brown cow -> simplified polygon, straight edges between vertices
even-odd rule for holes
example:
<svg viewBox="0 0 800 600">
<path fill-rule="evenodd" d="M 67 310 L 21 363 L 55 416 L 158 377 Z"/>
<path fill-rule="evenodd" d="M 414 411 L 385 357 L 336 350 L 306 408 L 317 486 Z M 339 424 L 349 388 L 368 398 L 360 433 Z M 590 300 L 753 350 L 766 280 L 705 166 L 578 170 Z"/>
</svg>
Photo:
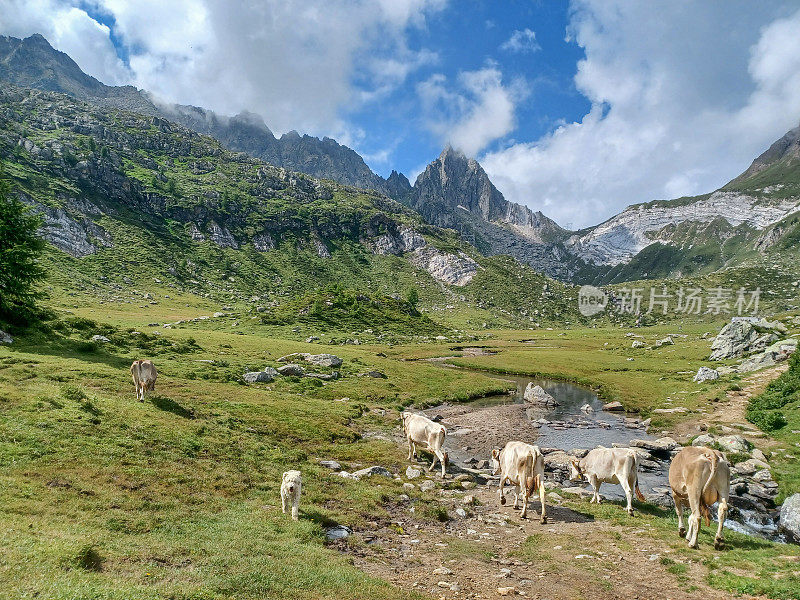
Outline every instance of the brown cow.
<svg viewBox="0 0 800 600">
<path fill-rule="evenodd" d="M 155 367 L 150 360 L 135 360 L 130 369 L 136 390 L 137 400 L 144 401 L 146 391 L 154 391 L 157 377 L 157 372 Z"/>
<path fill-rule="evenodd" d="M 721 452 L 705 447 L 695 447 L 689 446 L 682 449 L 671 462 L 669 473 L 669 481 L 679 522 L 679 535 L 686 538 L 691 548 L 696 548 L 701 516 L 705 517 L 706 525 L 710 525 L 710 508 L 715 502 L 719 502 L 718 511 L 718 527 L 715 539 L 715 548 L 720 549 L 723 544 L 723 525 L 727 514 L 730 483 L 730 474 L 729 465 L 725 457 Z M 688 533 L 684 527 L 683 510 L 686 505 L 690 506 L 689 527 Z"/>
</svg>

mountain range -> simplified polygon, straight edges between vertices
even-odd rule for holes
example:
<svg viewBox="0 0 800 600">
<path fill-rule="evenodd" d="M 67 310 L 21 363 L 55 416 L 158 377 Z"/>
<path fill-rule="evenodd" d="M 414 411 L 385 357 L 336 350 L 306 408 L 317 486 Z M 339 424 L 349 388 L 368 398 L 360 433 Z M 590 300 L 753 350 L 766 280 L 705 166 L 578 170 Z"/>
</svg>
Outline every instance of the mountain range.
<svg viewBox="0 0 800 600">
<path fill-rule="evenodd" d="M 800 127 L 793 129 L 760 155 L 744 173 L 716 191 L 699 196 L 634 204 L 601 224 L 576 232 L 567 231 L 538 211 L 506 200 L 477 161 L 448 146 L 418 177 L 413 185 L 396 170 L 386 179 L 373 172 L 357 152 L 329 138 L 321 139 L 292 131 L 277 138 L 260 116 L 250 113 L 224 117 L 204 108 L 161 102 L 148 92 L 129 86 L 108 86 L 83 72 L 69 56 L 54 49 L 41 34 L 22 39 L 0 36 L 0 81 L 23 87 L 62 93 L 105 109 L 117 109 L 163 119 L 217 139 L 227 149 L 244 153 L 275 166 L 385 195 L 413 209 L 428 225 L 455 230 L 464 243 L 487 256 L 509 255 L 548 275 L 566 281 L 601 284 L 656 277 L 672 277 L 713 272 L 787 247 L 797 234 L 795 219 L 800 208 Z"/>
</svg>

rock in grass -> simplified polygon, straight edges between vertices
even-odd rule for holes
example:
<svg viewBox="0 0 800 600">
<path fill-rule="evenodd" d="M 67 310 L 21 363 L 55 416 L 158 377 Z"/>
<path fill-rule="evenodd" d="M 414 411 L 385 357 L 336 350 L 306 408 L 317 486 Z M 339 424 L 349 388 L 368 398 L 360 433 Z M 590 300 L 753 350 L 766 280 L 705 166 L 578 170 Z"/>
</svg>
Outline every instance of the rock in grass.
<svg viewBox="0 0 800 600">
<path fill-rule="evenodd" d="M 332 354 L 327 354 L 326 353 L 313 355 L 313 354 L 306 355 L 305 360 L 308 362 L 317 366 L 326 367 L 338 367 L 342 365 L 343 361 L 340 357 Z"/>
<path fill-rule="evenodd" d="M 727 436 L 718 437 L 716 441 L 723 451 L 730 452 L 744 453 L 749 451 L 752 446 L 746 439 L 739 435 L 731 435 Z"/>
<path fill-rule="evenodd" d="M 374 378 L 387 379 L 387 375 L 380 371 L 374 370 L 366 373 L 367 376 L 370 377 Z"/>
<path fill-rule="evenodd" d="M 90 339 L 94 342 L 99 343 L 109 343 L 110 339 L 107 337 L 102 335 L 96 334 Z"/>
<path fill-rule="evenodd" d="M 608 411 L 616 412 L 620 412 L 624 411 L 623 405 L 618 401 L 613 401 L 603 405 L 603 410 Z"/>
<path fill-rule="evenodd" d="M 421 470 L 408 466 L 405 473 L 407 479 L 415 479 L 421 476 Z"/>
<path fill-rule="evenodd" d="M 718 380 L 720 376 L 719 371 L 704 366 L 699 368 L 696 374 L 693 379 L 694 382 L 701 383 L 707 381 L 711 381 Z"/>
<path fill-rule="evenodd" d="M 273 377 L 268 373 L 264 371 L 260 371 L 258 372 L 249 372 L 244 374 L 243 377 L 244 381 L 248 383 L 268 383 L 272 381 Z"/>
<path fill-rule="evenodd" d="M 644 348 L 646 347 L 646 345 L 643 341 L 639 340 L 634 340 L 631 347 L 635 349 Z"/>
<path fill-rule="evenodd" d="M 7 344 L 11 344 L 13 343 L 13 339 L 9 334 L 4 331 L 0 330 L 0 343 Z"/>
<path fill-rule="evenodd" d="M 300 365 L 295 363 L 291 363 L 278 368 L 277 371 L 280 374 L 286 376 L 303 376 L 305 373 L 305 369 Z"/>
<path fill-rule="evenodd" d="M 353 478 L 357 479 L 361 479 L 363 477 L 370 477 L 376 475 L 392 478 L 392 473 L 387 469 L 383 467 L 379 466 L 373 466 L 361 469 L 352 473 Z"/>
<path fill-rule="evenodd" d="M 780 511 L 779 524 L 779 530 L 786 534 L 792 542 L 800 544 L 800 493 L 795 493 L 784 501 Z"/>
<path fill-rule="evenodd" d="M 329 469 L 333 471 L 341 471 L 341 464 L 334 460 L 321 460 L 319 464 L 324 467 Z"/>
</svg>

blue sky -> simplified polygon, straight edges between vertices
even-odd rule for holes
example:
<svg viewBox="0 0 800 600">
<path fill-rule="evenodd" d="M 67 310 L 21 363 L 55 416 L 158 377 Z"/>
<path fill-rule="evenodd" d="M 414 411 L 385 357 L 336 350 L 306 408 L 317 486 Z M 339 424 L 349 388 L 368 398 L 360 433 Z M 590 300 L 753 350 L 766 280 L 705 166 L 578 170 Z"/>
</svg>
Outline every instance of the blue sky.
<svg viewBox="0 0 800 600">
<path fill-rule="evenodd" d="M 276 134 L 292 130 L 334 138 L 360 152 L 375 171 L 385 176 L 394 168 L 413 178 L 448 142 L 477 158 L 506 197 L 574 227 L 594 225 L 633 203 L 710 192 L 742 172 L 759 153 L 800 121 L 800 8 L 796 0 L 706 0 L 699 2 L 608 0 L 463 0 L 170 0 L 0 0 L 0 33 L 20 37 L 40 32 L 57 48 L 69 54 L 86 71 L 108 84 L 134 84 L 168 101 L 199 105 L 227 115 L 246 110 L 259 114 Z"/>
</svg>

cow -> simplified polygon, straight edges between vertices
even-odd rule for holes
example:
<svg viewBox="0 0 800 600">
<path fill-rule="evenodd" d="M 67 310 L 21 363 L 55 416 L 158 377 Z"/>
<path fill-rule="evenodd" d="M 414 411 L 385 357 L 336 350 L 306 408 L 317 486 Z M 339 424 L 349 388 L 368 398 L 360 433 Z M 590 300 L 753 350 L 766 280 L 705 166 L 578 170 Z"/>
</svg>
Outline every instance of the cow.
<svg viewBox="0 0 800 600">
<path fill-rule="evenodd" d="M 632 496 L 634 491 L 639 502 L 645 500 L 638 484 L 638 457 L 635 450 L 627 448 L 612 448 L 600 447 L 592 450 L 583 458 L 579 460 L 572 460 L 570 465 L 571 479 L 576 480 L 586 479 L 592 485 L 594 492 L 590 502 L 599 504 L 602 500 L 599 493 L 602 483 L 619 483 L 626 495 L 628 513 L 633 517 Z"/>
<path fill-rule="evenodd" d="M 409 450 L 408 460 L 417 457 L 417 444 L 433 453 L 434 458 L 428 471 L 432 471 L 438 458 L 440 463 L 442 477 L 446 477 L 446 470 L 449 463 L 448 452 L 441 450 L 447 433 L 445 427 L 420 414 L 404 411 L 402 415 L 403 429 L 407 439 Z"/>
<path fill-rule="evenodd" d="M 144 401 L 146 391 L 154 391 L 157 377 L 157 372 L 155 367 L 150 360 L 135 360 L 131 366 L 130 370 L 136 390 L 137 400 Z"/>
<path fill-rule="evenodd" d="M 669 471 L 669 481 L 678 518 L 679 535 L 686 538 L 691 548 L 697 548 L 697 542 L 701 516 L 705 518 L 706 526 L 710 525 L 710 507 L 718 501 L 718 526 L 715 538 L 715 548 L 719 550 L 724 546 L 723 525 L 727 515 L 730 484 L 730 467 L 723 453 L 710 448 L 689 446 L 682 449 L 672 460 Z M 690 509 L 688 533 L 684 526 L 683 509 L 688 505 Z"/>
<path fill-rule="evenodd" d="M 301 472 L 297 470 L 290 470 L 283 473 L 280 491 L 281 496 L 282 510 L 284 514 L 287 512 L 287 505 L 291 505 L 291 516 L 292 520 L 297 521 L 298 519 L 299 503 L 302 485 Z"/>
<path fill-rule="evenodd" d="M 544 459 L 539 447 L 519 441 L 509 441 L 502 450 L 496 449 L 492 450 L 492 474 L 500 476 L 500 504 L 505 506 L 504 484 L 509 483 L 516 486 L 514 508 L 518 507 L 519 495 L 523 498 L 521 517 L 526 518 L 529 499 L 538 488 L 541 505 L 541 524 L 546 523 L 545 493 L 544 482 Z"/>
</svg>

